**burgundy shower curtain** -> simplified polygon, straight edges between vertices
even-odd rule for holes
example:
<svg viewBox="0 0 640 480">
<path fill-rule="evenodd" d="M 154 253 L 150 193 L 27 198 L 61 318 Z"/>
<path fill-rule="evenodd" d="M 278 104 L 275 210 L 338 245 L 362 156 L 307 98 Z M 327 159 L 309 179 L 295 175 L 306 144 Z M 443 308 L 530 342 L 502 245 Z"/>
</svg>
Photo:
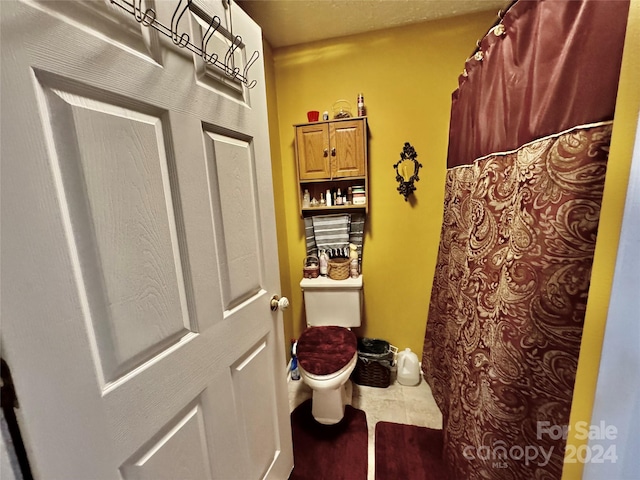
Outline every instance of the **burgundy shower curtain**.
<svg viewBox="0 0 640 480">
<path fill-rule="evenodd" d="M 444 461 L 451 479 L 560 479 L 566 442 L 559 430 L 568 425 L 600 210 L 629 1 L 575 0 L 518 1 L 509 8 L 501 23 L 487 34 L 474 57 L 467 61 L 458 90 L 453 93 L 443 223 L 424 343 L 423 370 L 444 418 Z"/>
</svg>

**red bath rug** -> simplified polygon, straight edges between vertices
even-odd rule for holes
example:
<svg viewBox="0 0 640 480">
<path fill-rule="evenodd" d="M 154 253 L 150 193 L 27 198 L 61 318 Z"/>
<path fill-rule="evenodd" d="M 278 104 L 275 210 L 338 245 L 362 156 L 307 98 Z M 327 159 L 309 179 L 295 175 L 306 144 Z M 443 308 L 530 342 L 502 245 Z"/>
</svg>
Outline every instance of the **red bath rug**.
<svg viewBox="0 0 640 480">
<path fill-rule="evenodd" d="M 311 412 L 311 400 L 307 400 L 295 409 L 291 414 L 291 419 L 293 438 L 294 468 L 289 480 L 311 480 L 315 479 L 348 480 L 367 480 L 368 458 L 368 433 L 365 412 L 347 405 L 344 418 L 338 424 L 329 426 L 320 424 L 313 419 Z"/>
<path fill-rule="evenodd" d="M 413 425 L 406 425 L 388 422 L 378 422 L 375 427 L 375 480 L 396 480 L 400 479 L 415 480 L 442 480 L 446 478 L 442 460 L 443 437 L 442 431 Z"/>
</svg>

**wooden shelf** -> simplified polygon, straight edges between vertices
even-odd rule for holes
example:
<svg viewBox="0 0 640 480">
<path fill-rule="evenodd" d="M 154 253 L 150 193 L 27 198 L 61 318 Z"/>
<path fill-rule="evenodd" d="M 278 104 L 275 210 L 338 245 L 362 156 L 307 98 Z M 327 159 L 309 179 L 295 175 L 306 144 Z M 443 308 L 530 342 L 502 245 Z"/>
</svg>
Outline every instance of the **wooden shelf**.
<svg viewBox="0 0 640 480">
<path fill-rule="evenodd" d="M 326 206 L 303 208 L 301 209 L 303 214 L 323 213 L 329 213 L 339 211 L 343 211 L 347 210 L 354 211 L 366 211 L 367 206 L 366 204 L 358 205 L 341 205 L 326 207 Z"/>
<path fill-rule="evenodd" d="M 338 182 L 345 183 L 353 183 L 358 181 L 359 179 L 361 183 L 366 181 L 366 176 L 354 176 L 352 177 L 345 177 L 329 179 L 325 178 L 317 179 L 301 179 L 298 181 L 302 184 L 321 183 L 333 182 L 338 183 Z"/>
<path fill-rule="evenodd" d="M 324 124 L 341 122 L 348 121 L 363 119 L 366 120 L 368 116 L 357 116 L 355 117 L 349 117 L 337 119 L 327 120 L 320 120 L 316 122 L 307 122 L 295 124 L 292 126 L 296 127 L 308 125 Z"/>
</svg>

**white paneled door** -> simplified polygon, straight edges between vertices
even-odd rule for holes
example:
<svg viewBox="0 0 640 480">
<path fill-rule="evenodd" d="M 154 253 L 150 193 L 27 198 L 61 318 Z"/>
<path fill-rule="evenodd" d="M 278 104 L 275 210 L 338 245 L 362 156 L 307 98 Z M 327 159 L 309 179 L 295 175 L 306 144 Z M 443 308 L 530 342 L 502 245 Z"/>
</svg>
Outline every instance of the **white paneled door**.
<svg viewBox="0 0 640 480">
<path fill-rule="evenodd" d="M 269 310 L 269 299 L 280 291 L 262 58 L 247 73 L 258 85 L 251 90 L 205 63 L 202 58 L 141 23 L 109 1 L 1 1 L 2 138 L 1 209 L 2 354 L 11 367 L 20 406 L 17 412 L 34 475 L 43 479 L 287 479 L 293 464 L 286 386 L 282 313 Z M 193 1 L 180 19 L 179 30 L 199 46 L 213 15 L 219 15 L 222 25 L 208 43 L 208 51 L 223 58 L 230 44 L 228 30 L 242 34 L 243 42 L 233 55 L 241 71 L 255 49 L 262 52 L 260 29 L 235 5 L 216 0 Z M 187 0 L 128 1 L 155 9 L 159 21 L 170 26 L 175 7 Z"/>
</svg>

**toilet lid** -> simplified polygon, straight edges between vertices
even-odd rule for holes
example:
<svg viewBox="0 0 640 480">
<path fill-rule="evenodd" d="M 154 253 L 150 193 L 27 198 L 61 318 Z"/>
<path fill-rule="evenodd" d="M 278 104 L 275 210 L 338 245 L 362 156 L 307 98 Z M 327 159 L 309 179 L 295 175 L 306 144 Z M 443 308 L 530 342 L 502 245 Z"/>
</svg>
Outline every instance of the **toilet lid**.
<svg viewBox="0 0 640 480">
<path fill-rule="evenodd" d="M 307 328 L 301 335 L 298 341 L 297 348 L 298 363 L 306 372 L 316 375 L 328 375 L 339 371 L 351 361 L 357 350 L 357 339 L 354 333 L 346 328 L 337 326 L 319 326 Z"/>
</svg>

